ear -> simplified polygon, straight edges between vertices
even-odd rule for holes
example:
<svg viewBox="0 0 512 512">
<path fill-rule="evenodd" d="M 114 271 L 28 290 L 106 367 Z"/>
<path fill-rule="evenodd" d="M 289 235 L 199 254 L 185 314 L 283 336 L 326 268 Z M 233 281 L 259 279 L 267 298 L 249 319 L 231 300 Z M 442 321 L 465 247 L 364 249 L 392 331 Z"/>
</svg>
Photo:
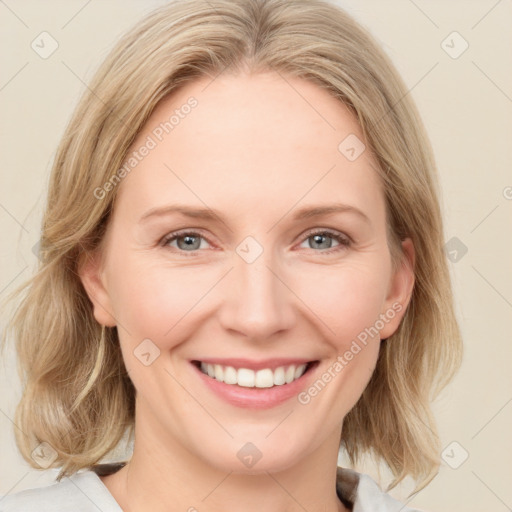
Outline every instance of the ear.
<svg viewBox="0 0 512 512">
<path fill-rule="evenodd" d="M 401 261 L 391 278 L 386 299 L 384 303 L 384 309 L 381 313 L 380 317 L 384 326 L 380 331 L 380 338 L 385 339 L 391 336 L 397 330 L 409 304 L 412 295 L 415 279 L 414 269 L 415 261 L 415 251 L 412 239 L 408 238 L 401 242 L 402 250 L 402 254 Z"/>
<path fill-rule="evenodd" d="M 93 305 L 93 313 L 95 318 L 99 324 L 109 327 L 116 327 L 116 321 L 112 313 L 112 306 L 111 301 L 105 281 L 102 265 L 102 258 L 99 252 L 85 254 L 81 259 L 78 266 L 78 274 L 86 292 Z"/>
</svg>

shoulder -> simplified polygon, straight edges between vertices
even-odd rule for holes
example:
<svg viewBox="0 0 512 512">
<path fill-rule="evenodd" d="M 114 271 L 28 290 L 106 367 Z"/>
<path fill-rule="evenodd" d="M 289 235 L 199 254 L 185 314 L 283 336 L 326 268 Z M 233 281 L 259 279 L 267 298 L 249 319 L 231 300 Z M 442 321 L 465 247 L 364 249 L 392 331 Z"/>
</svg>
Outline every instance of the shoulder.
<svg viewBox="0 0 512 512">
<path fill-rule="evenodd" d="M 421 512 L 416 509 L 409 508 L 383 491 L 375 481 L 370 476 L 363 473 L 358 473 L 350 469 L 338 467 L 337 474 L 337 485 L 338 495 L 344 498 L 352 507 L 353 512 L 377 511 L 382 512 Z"/>
<path fill-rule="evenodd" d="M 70 477 L 65 477 L 61 481 L 42 487 L 24 490 L 14 494 L 0 497 L 0 512 L 96 512 L 100 510 L 104 512 L 123 512 L 95 472 L 89 470 L 76 473 Z"/>
</svg>

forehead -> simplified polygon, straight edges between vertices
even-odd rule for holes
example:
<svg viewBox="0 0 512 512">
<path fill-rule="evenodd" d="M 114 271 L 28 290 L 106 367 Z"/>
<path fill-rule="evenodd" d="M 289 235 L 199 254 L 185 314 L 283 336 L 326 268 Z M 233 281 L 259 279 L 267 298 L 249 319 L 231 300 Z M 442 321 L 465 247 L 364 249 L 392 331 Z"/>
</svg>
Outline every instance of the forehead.
<svg viewBox="0 0 512 512">
<path fill-rule="evenodd" d="M 347 145 L 361 152 L 363 136 L 357 120 L 345 105 L 319 86 L 306 80 L 271 72 L 249 75 L 221 75 L 216 78 L 203 77 L 187 84 L 159 104 L 136 139 L 128 155 L 146 145 L 151 148 L 121 183 L 118 201 L 127 215 L 141 215 L 145 209 L 178 201 L 198 206 L 234 210 L 240 214 L 265 205 L 278 216 L 297 204 L 347 201 L 357 206 L 372 204 L 383 213 L 383 196 L 373 157 L 368 148 L 355 160 L 344 153 Z"/>
</svg>

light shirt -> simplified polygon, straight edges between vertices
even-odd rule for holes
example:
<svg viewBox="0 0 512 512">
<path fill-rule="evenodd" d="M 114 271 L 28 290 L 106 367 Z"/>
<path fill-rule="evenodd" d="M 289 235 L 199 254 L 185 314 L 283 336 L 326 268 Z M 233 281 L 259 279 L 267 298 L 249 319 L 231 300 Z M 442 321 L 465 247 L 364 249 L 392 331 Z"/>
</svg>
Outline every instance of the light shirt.
<svg viewBox="0 0 512 512">
<path fill-rule="evenodd" d="M 25 490 L 9 495 L 0 498 L 0 512 L 123 512 L 121 508 L 102 481 L 100 477 L 114 472 L 122 467 L 124 463 L 118 464 L 101 464 L 90 470 L 81 470 L 69 477 L 63 477 L 61 481 L 46 486 Z M 337 472 L 336 490 L 338 496 L 345 506 L 355 512 L 421 512 L 407 507 L 384 492 L 370 476 L 348 469 L 338 467 Z"/>
</svg>

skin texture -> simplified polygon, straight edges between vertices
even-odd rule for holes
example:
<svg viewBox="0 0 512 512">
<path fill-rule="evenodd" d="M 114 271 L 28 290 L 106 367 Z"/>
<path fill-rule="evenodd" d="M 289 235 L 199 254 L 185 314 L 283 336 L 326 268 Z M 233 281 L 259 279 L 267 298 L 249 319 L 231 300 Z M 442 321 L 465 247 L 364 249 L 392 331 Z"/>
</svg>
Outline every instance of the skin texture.
<svg viewBox="0 0 512 512">
<path fill-rule="evenodd" d="M 381 340 L 395 332 L 408 304 L 413 286 L 414 249 L 410 240 L 403 241 L 404 263 L 393 274 L 386 232 L 384 195 L 369 148 L 351 162 L 337 148 L 349 133 L 363 139 L 358 123 L 346 107 L 314 83 L 272 72 L 202 78 L 185 86 L 160 104 L 132 146 L 138 149 L 155 129 L 193 96 L 198 103 L 123 180 L 101 252 L 80 269 L 81 278 L 94 306 L 95 319 L 103 325 L 117 326 L 126 367 L 137 390 L 135 449 L 131 462 L 116 474 L 101 479 L 125 511 L 201 510 L 292 511 L 345 510 L 335 493 L 337 453 L 344 415 L 356 404 L 374 370 Z M 402 307 L 364 347 L 306 406 L 295 397 L 267 410 L 236 407 L 209 391 L 189 361 L 193 359 L 238 357 L 256 360 L 277 357 L 303 357 L 320 363 L 308 376 L 306 387 L 318 379 L 350 347 L 353 340 L 397 303 Z M 178 203 L 221 211 L 226 221 L 189 218 L 176 214 L 138 221 L 149 209 Z M 369 219 L 347 212 L 295 220 L 292 215 L 304 206 L 343 203 L 360 209 Z M 191 252 L 180 239 L 161 245 L 164 235 L 187 228 L 202 236 Z M 147 367 L 133 354 L 144 338 L 160 349 L 160 355 Z M 247 236 L 252 236 L 264 252 L 249 264 L 236 251 Z M 251 469 L 245 466 L 236 455 L 247 442 L 253 443 L 263 456 Z M 317 241 L 309 233 L 311 229 L 336 231 L 353 239 L 350 246 L 341 245 L 333 238 Z"/>
</svg>

